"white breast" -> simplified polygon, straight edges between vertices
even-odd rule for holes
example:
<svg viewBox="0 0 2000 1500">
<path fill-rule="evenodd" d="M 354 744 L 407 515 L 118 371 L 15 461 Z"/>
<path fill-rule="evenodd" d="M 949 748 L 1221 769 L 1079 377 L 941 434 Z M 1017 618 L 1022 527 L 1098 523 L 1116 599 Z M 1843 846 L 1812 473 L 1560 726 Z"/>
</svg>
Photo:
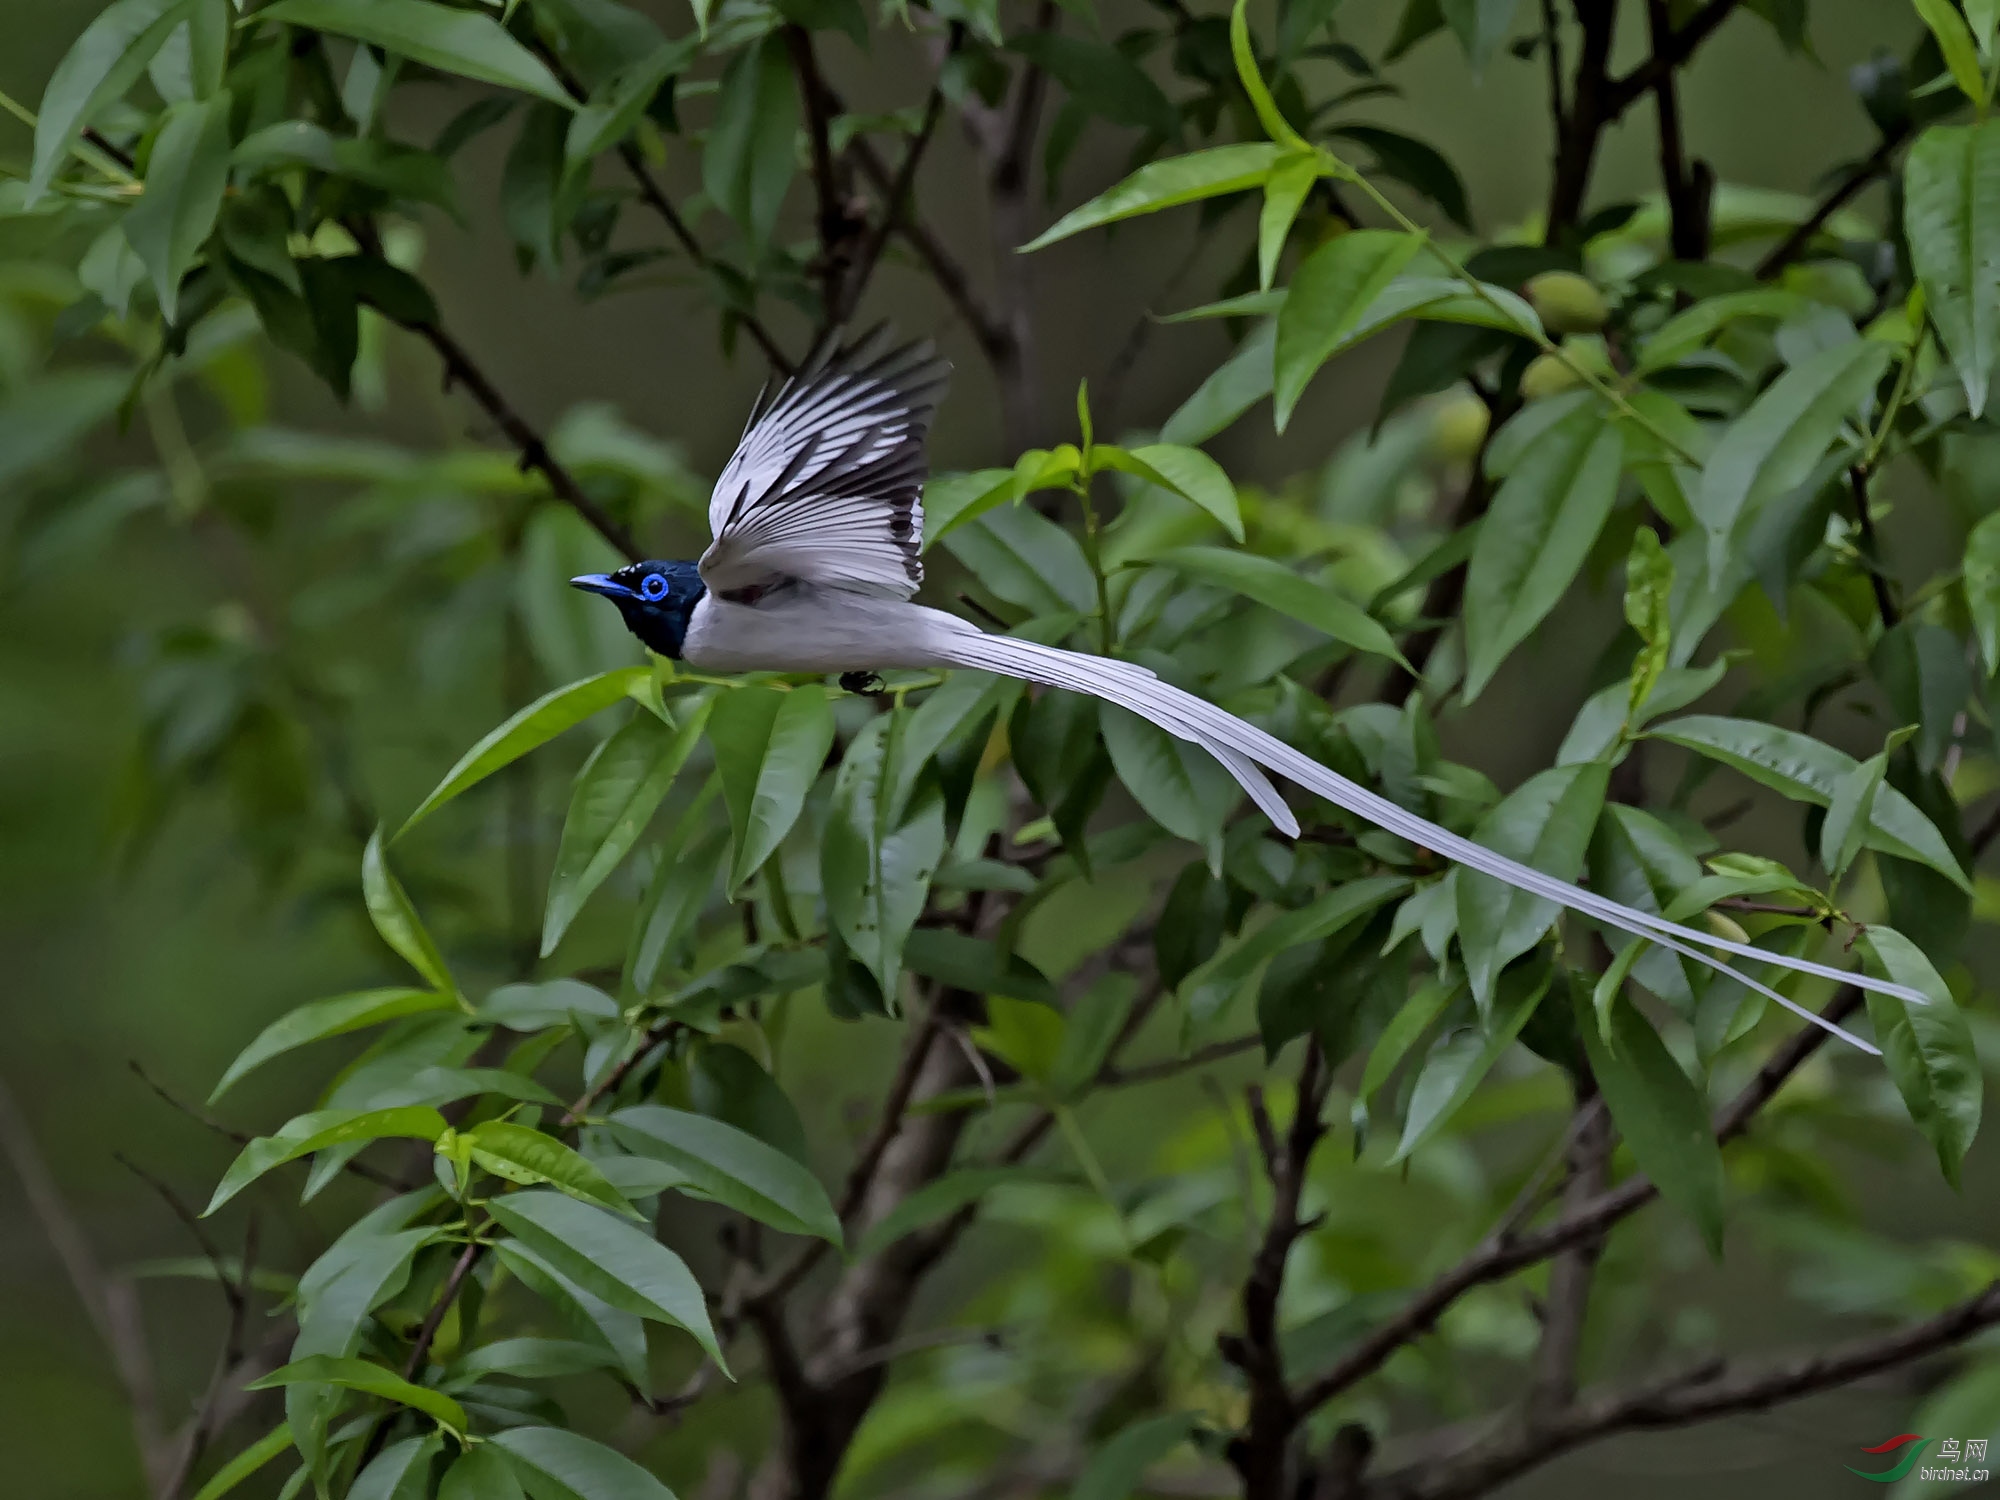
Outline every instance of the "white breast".
<svg viewBox="0 0 2000 1500">
<path fill-rule="evenodd" d="M 932 643 L 942 635 L 963 633 L 971 627 L 951 616 L 908 602 L 801 584 L 751 604 L 733 603 L 710 594 L 694 610 L 683 647 L 684 659 L 698 671 L 726 674 L 762 670 L 834 673 L 874 669 L 926 667 L 940 662 Z"/>
</svg>

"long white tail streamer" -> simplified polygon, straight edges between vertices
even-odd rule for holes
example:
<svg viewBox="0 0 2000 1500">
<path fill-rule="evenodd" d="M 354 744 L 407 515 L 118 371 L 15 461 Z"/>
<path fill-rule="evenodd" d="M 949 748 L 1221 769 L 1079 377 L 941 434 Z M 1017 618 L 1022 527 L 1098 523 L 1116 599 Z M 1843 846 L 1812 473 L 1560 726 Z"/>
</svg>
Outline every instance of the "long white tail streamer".
<svg viewBox="0 0 2000 1500">
<path fill-rule="evenodd" d="M 926 643 L 938 655 L 937 665 L 975 668 L 1101 697 L 1212 753 L 1280 829 L 1295 836 L 1299 825 L 1256 766 L 1267 767 L 1319 796 L 1403 838 L 1462 865 L 1686 957 L 1733 978 L 1861 1050 L 1880 1055 L 1876 1047 L 1713 956 L 1713 949 L 1922 1005 L 1928 998 L 1906 986 L 1696 931 L 1551 877 L 1432 823 L 1322 765 L 1252 724 L 1168 683 L 1136 664 L 989 634 L 968 626 Z"/>
</svg>

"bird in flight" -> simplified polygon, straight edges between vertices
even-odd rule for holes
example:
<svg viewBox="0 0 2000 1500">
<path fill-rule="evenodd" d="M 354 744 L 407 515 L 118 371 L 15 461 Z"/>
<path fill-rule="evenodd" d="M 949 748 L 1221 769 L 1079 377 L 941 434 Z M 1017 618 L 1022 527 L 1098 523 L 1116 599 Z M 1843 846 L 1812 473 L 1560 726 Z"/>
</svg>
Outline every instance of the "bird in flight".
<svg viewBox="0 0 2000 1500">
<path fill-rule="evenodd" d="M 1922 1004 L 1926 997 L 1910 988 L 1691 929 L 1549 876 L 1438 826 L 1313 760 L 1272 735 L 1133 663 L 992 634 L 958 617 L 912 602 L 922 580 L 923 490 L 929 425 L 950 371 L 927 343 L 896 347 L 885 328 L 851 345 L 824 342 L 795 374 L 760 397 L 710 500 L 711 544 L 699 561 L 648 561 L 572 579 L 573 586 L 611 599 L 634 635 L 653 651 L 707 672 L 785 671 L 853 676 L 881 669 L 974 668 L 1097 697 L 1134 713 L 1215 756 L 1277 828 L 1296 838 L 1300 823 L 1266 775 L 1265 767 L 1343 809 L 1459 864 L 1728 975 L 1866 1051 L 1877 1049 L 1724 962 L 1717 951 Z"/>
</svg>

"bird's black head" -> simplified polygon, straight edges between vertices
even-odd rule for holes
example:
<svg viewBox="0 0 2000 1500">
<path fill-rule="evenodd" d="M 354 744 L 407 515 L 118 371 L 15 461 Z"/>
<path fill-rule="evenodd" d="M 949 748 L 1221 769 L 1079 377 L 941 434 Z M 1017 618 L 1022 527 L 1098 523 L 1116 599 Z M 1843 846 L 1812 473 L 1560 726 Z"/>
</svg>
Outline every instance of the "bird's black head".
<svg viewBox="0 0 2000 1500">
<path fill-rule="evenodd" d="M 631 564 L 609 574 L 586 574 L 571 579 L 571 586 L 607 597 L 617 606 L 628 628 L 652 651 L 679 660 L 692 611 L 707 591 L 695 563 L 682 561 L 647 561 Z"/>
</svg>

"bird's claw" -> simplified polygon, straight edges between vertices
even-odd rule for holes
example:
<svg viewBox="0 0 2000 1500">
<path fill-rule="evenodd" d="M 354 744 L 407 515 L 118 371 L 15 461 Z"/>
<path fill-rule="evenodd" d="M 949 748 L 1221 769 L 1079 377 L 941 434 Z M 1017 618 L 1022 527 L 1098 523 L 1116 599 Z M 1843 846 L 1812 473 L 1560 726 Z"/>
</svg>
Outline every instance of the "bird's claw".
<svg viewBox="0 0 2000 1500">
<path fill-rule="evenodd" d="M 843 690 L 860 695 L 873 697 L 882 695 L 885 689 L 883 679 L 874 671 L 852 671 L 841 674 L 838 684 Z"/>
</svg>

